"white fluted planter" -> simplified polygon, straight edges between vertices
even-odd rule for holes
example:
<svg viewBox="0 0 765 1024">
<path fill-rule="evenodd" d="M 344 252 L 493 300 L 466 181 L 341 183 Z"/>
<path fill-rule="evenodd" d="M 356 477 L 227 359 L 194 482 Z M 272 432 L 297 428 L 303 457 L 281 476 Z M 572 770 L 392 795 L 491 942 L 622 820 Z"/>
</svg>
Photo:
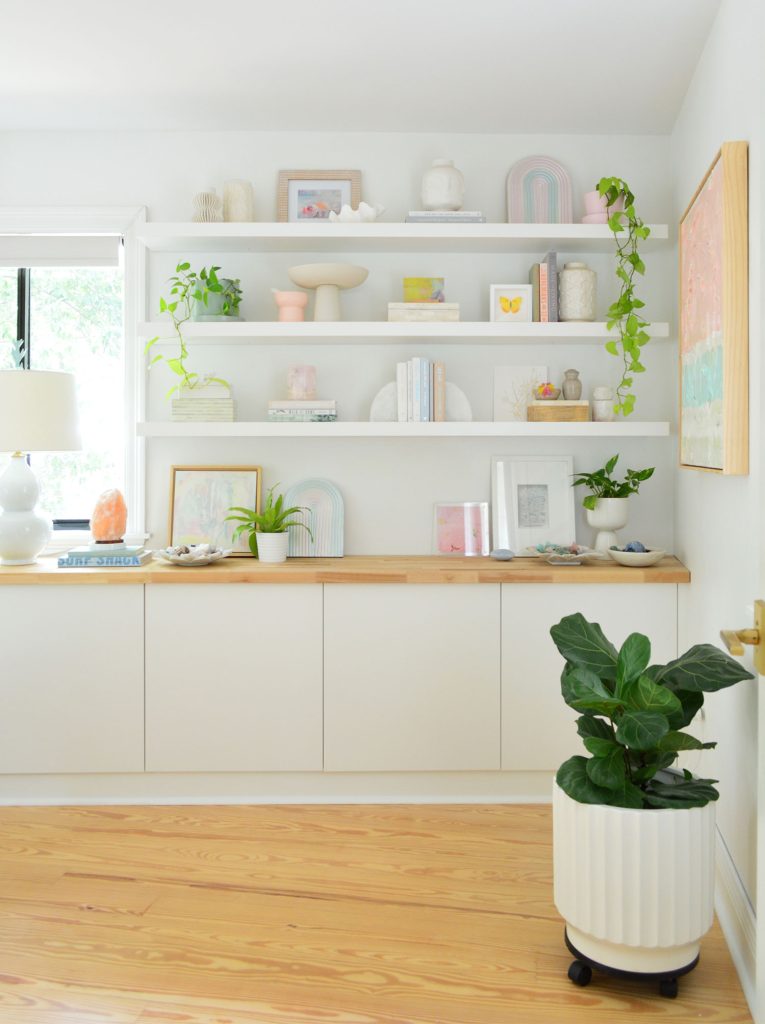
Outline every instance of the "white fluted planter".
<svg viewBox="0 0 765 1024">
<path fill-rule="evenodd" d="M 262 562 L 269 563 L 276 563 L 285 562 L 287 558 L 289 537 L 288 531 L 272 533 L 257 532 L 258 559 Z"/>
<path fill-rule="evenodd" d="M 577 951 L 596 963 L 617 970 L 649 974 L 681 972 L 693 964 L 699 952 L 700 941 L 713 922 L 715 813 L 713 801 L 702 808 L 641 810 L 578 803 L 566 795 L 556 784 L 553 793 L 554 860 L 554 902 L 565 922 L 568 938 Z"/>
</svg>

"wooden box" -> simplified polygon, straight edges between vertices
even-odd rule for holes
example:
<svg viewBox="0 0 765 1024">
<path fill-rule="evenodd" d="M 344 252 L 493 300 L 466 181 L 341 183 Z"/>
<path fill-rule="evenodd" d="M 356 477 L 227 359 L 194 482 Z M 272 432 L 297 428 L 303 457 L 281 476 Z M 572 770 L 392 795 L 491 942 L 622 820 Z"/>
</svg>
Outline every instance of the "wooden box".
<svg viewBox="0 0 765 1024">
<path fill-rule="evenodd" d="M 572 401 L 565 400 L 539 401 L 534 400 L 528 403 L 527 410 L 527 422 L 584 422 L 589 421 L 589 401 L 584 400 Z"/>
</svg>

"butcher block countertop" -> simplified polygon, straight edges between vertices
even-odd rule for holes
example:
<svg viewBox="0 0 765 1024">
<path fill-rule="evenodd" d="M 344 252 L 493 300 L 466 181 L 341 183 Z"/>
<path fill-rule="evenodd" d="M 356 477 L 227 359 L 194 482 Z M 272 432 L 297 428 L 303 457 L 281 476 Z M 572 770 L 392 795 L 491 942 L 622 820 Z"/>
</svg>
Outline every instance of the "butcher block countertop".
<svg viewBox="0 0 765 1024">
<path fill-rule="evenodd" d="M 347 556 L 343 558 L 290 558 L 286 563 L 270 564 L 246 557 L 232 557 L 211 565 L 199 567 L 180 567 L 155 561 L 138 568 L 57 568 L 57 557 L 46 557 L 31 565 L 0 567 L 0 584 L 48 585 L 269 583 L 328 584 L 388 583 L 463 584 L 497 583 L 520 584 L 592 584 L 689 583 L 691 573 L 676 557 L 666 556 L 655 566 L 644 568 L 625 568 L 612 561 L 582 566 L 551 566 L 535 558 L 520 558 L 505 562 L 479 557 L 408 556 Z"/>
</svg>

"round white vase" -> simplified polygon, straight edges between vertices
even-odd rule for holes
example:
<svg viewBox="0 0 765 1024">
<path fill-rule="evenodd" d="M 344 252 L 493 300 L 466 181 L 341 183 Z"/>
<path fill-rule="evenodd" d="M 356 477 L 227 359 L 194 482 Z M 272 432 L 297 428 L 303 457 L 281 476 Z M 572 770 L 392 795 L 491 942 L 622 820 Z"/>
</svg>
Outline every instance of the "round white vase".
<svg viewBox="0 0 765 1024">
<path fill-rule="evenodd" d="M 693 965 L 699 953 L 700 940 L 712 925 L 714 894 L 715 803 L 698 808 L 678 809 L 633 809 L 578 803 L 553 784 L 554 903 L 566 923 L 567 936 L 577 952 L 605 967 L 646 974 L 681 971 Z"/>
<path fill-rule="evenodd" d="M 36 514 L 34 510 L 39 496 L 39 485 L 23 454 L 16 453 L 11 458 L 0 480 L 0 504 L 2 511 L 0 518 L 0 564 L 15 565 L 34 563 L 48 541 L 51 533 L 51 521 Z"/>
<path fill-rule="evenodd" d="M 289 537 L 289 534 L 287 530 L 277 533 L 257 533 L 258 558 L 261 562 L 270 563 L 276 563 L 285 562 L 287 558 Z"/>
<path fill-rule="evenodd" d="M 432 210 L 455 211 L 461 209 L 464 201 L 465 186 L 463 174 L 454 166 L 453 161 L 444 159 L 437 159 L 432 162 L 432 167 L 423 175 L 421 191 L 421 199 L 424 210 Z"/>
<path fill-rule="evenodd" d="M 594 544 L 595 550 L 606 552 L 611 547 L 617 544 L 617 538 L 614 531 L 622 528 L 626 525 L 628 517 L 628 498 L 598 498 L 595 510 L 586 509 L 588 525 L 599 531 L 596 536 Z"/>
<path fill-rule="evenodd" d="M 559 320 L 569 322 L 587 322 L 596 320 L 596 273 L 583 262 L 570 262 L 565 264 L 559 275 Z"/>
<path fill-rule="evenodd" d="M 610 387 L 604 386 L 598 386 L 593 389 L 592 396 L 592 420 L 598 422 L 611 422 L 614 418 L 614 396 L 613 391 Z"/>
</svg>

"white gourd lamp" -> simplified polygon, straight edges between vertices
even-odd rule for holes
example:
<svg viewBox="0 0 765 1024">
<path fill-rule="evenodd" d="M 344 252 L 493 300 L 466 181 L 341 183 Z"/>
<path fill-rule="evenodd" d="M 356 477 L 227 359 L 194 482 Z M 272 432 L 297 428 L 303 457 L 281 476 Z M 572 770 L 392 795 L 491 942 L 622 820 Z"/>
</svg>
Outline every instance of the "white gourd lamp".
<svg viewBox="0 0 765 1024">
<path fill-rule="evenodd" d="M 0 478 L 0 565 L 17 565 L 34 563 L 50 537 L 51 522 L 35 514 L 35 507 L 39 494 L 38 482 L 26 459 L 26 453 L 77 450 L 81 448 L 79 432 L 74 376 L 67 373 L 17 369 L 0 372 L 0 452 L 12 452 L 10 463 Z"/>
</svg>

